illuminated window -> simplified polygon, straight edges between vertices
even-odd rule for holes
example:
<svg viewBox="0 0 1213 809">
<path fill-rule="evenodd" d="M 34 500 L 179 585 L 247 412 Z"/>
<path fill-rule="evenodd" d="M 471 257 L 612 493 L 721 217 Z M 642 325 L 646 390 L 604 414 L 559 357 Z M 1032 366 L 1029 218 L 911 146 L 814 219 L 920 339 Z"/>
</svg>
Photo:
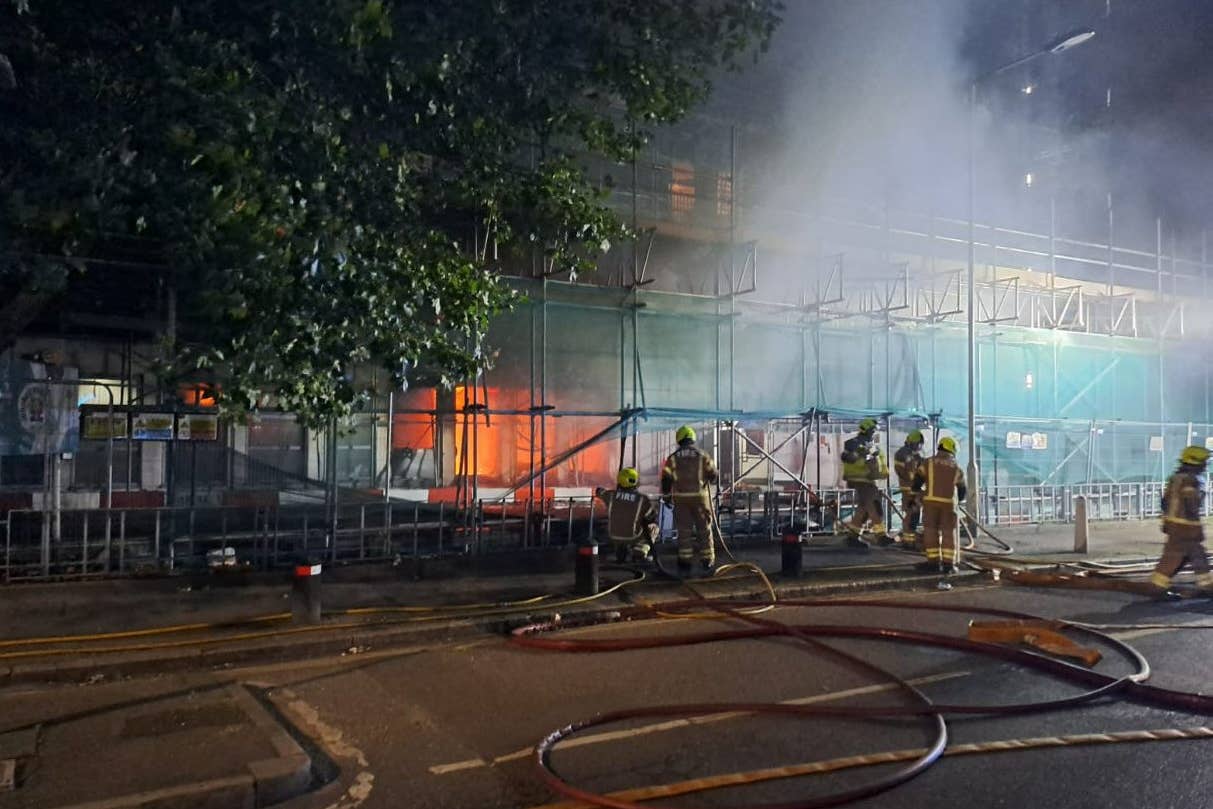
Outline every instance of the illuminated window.
<svg viewBox="0 0 1213 809">
<path fill-rule="evenodd" d="M 684 217 L 693 211 L 695 200 L 694 171 L 692 165 L 685 163 L 676 163 L 672 166 L 670 187 L 671 197 L 671 209 L 675 217 Z"/>
<path fill-rule="evenodd" d="M 112 403 L 115 406 L 131 404 L 131 389 L 120 380 L 112 379 L 97 379 L 83 382 L 77 386 L 77 395 L 78 405 L 95 405 L 106 406 Z"/>
<path fill-rule="evenodd" d="M 717 203 L 716 208 L 717 215 L 721 217 L 728 217 L 732 215 L 733 193 L 733 188 L 732 177 L 725 173 L 718 173 L 717 177 L 716 192 Z"/>
<path fill-rule="evenodd" d="M 180 399 L 185 405 L 204 408 L 212 408 L 216 406 L 215 389 L 207 383 L 186 383 L 179 386 L 178 394 Z"/>
</svg>

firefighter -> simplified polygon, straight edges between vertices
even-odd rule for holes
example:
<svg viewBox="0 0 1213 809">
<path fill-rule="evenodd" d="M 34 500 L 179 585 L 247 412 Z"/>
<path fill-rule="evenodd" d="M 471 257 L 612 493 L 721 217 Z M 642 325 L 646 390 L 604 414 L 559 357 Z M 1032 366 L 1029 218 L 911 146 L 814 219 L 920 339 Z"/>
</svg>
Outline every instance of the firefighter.
<svg viewBox="0 0 1213 809">
<path fill-rule="evenodd" d="M 1198 593 L 1213 596 L 1213 576 L 1207 559 L 1201 513 L 1204 498 L 1203 477 L 1210 455 L 1207 449 L 1197 446 L 1188 446 L 1181 454 L 1178 468 L 1168 481 L 1162 499 L 1162 530 L 1167 536 L 1162 556 L 1150 579 L 1160 597 L 1175 598 L 1179 595 L 1169 588 L 1173 577 L 1186 563 L 1195 570 Z"/>
<path fill-rule="evenodd" d="M 638 491 L 639 476 L 637 470 L 631 467 L 620 469 L 617 475 L 617 489 L 607 490 L 601 487 L 596 489 L 596 495 L 607 505 L 607 526 L 609 539 L 614 549 L 616 561 L 622 563 L 630 559 L 639 562 L 648 558 L 659 531 L 656 508 L 648 496 Z"/>
<path fill-rule="evenodd" d="M 915 429 L 908 434 L 904 444 L 894 455 L 894 465 L 898 480 L 903 516 L 899 540 L 904 544 L 913 545 L 917 542 L 917 531 L 921 514 L 921 504 L 916 493 L 912 490 L 912 484 L 915 473 L 924 461 L 921 451 L 924 443 L 924 436 L 920 430 Z"/>
<path fill-rule="evenodd" d="M 887 464 L 876 440 L 876 421 L 870 417 L 860 421 L 858 434 L 846 441 L 841 455 L 844 481 L 856 492 L 856 508 L 846 528 L 853 543 L 868 547 L 862 538 L 864 528 L 870 519 L 872 533 L 879 538 L 886 534 L 883 510 L 876 482 L 888 478 Z"/>
<path fill-rule="evenodd" d="M 668 457 L 662 469 L 661 488 L 663 495 L 672 498 L 675 525 L 678 538 L 678 568 L 680 575 L 690 575 L 694 560 L 698 557 L 702 570 L 709 573 L 714 567 L 714 534 L 715 524 L 708 485 L 717 480 L 717 472 L 711 457 L 697 448 L 695 430 L 685 425 L 677 429 L 676 438 L 679 448 Z"/>
<path fill-rule="evenodd" d="M 938 569 L 950 573 L 958 572 L 960 558 L 956 497 L 962 502 L 968 494 L 963 472 L 955 459 L 957 445 L 952 437 L 944 437 L 939 442 L 936 454 L 921 464 L 913 477 L 912 491 L 922 495 L 922 510 L 926 561 L 919 565 L 919 569 L 930 570 Z"/>
</svg>

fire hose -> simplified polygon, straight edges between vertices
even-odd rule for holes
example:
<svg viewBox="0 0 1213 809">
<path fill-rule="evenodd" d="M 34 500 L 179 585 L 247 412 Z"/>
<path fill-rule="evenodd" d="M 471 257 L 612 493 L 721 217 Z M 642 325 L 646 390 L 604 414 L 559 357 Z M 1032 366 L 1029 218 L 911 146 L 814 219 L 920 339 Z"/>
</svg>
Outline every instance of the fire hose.
<svg viewBox="0 0 1213 809">
<path fill-rule="evenodd" d="M 539 624 L 514 630 L 511 641 L 523 647 L 553 651 L 595 653 L 668 647 L 762 637 L 790 637 L 805 643 L 804 648 L 833 656 L 859 669 L 881 676 L 915 699 L 911 706 L 835 706 L 756 703 L 714 703 L 691 705 L 665 705 L 611 712 L 567 725 L 546 735 L 535 748 L 534 759 L 540 778 L 556 792 L 585 805 L 639 809 L 637 790 L 603 796 L 573 785 L 556 771 L 551 760 L 553 749 L 563 740 L 588 728 L 639 718 L 710 715 L 731 712 L 862 719 L 919 716 L 932 722 L 936 738 L 928 748 L 875 757 L 875 761 L 843 759 L 834 769 L 871 763 L 906 763 L 901 769 L 856 788 L 816 798 L 754 806 L 746 809 L 809 809 L 839 805 L 883 792 L 918 775 L 948 752 L 945 715 L 1001 715 L 1033 713 L 1079 706 L 1113 693 L 1147 705 L 1208 715 L 1213 714 L 1213 697 L 1145 685 L 1150 673 L 1149 663 L 1135 648 L 1093 627 L 1006 610 L 874 600 L 789 600 L 780 602 L 783 607 L 856 607 L 975 614 L 1030 621 L 1046 621 L 1106 643 L 1135 667 L 1132 675 L 1115 677 L 1029 651 L 956 637 L 911 630 L 838 625 L 795 625 L 738 612 L 760 602 L 735 600 L 706 602 L 699 598 L 662 606 L 663 612 L 709 608 L 723 617 L 745 621 L 750 627 L 672 637 L 644 637 L 625 639 L 571 639 L 546 636 L 557 624 Z M 977 654 L 1032 668 L 1088 688 L 1077 695 L 1046 701 L 987 705 L 973 704 L 952 705 L 934 702 L 899 676 L 823 642 L 821 638 L 854 638 L 926 646 Z M 703 779 L 672 791 L 659 787 L 645 792 L 643 798 L 663 797 L 799 774 L 796 767 Z M 1176 738 L 1206 738 L 1213 734 L 1207 727 L 1190 730 L 1138 732 L 1104 742 Z M 1061 743 L 1054 740 L 1030 740 L 1035 747 Z M 985 752 L 1002 748 L 995 744 L 989 748 L 978 746 L 966 752 Z M 1094 743 L 1083 736 L 1071 743 Z"/>
</svg>

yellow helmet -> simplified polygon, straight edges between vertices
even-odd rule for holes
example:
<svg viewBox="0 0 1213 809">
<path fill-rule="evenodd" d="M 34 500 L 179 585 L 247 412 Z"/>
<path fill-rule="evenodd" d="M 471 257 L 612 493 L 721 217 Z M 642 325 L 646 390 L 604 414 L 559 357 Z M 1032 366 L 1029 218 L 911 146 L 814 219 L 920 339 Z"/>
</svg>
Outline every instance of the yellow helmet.
<svg viewBox="0 0 1213 809">
<path fill-rule="evenodd" d="M 937 448 L 941 451 L 947 452 L 954 455 L 957 451 L 957 442 L 951 437 L 945 437 L 940 440 Z"/>
<path fill-rule="evenodd" d="M 1210 451 L 1202 447 L 1193 445 L 1184 449 L 1180 457 L 1180 463 L 1184 465 L 1199 466 L 1204 466 L 1208 463 L 1210 456 Z"/>
<path fill-rule="evenodd" d="M 619 486 L 625 488 L 633 488 L 637 486 L 639 481 L 638 471 L 634 468 L 628 467 L 619 470 L 616 480 Z"/>
<path fill-rule="evenodd" d="M 859 432 L 866 433 L 875 431 L 878 425 L 875 419 L 869 417 L 862 420 L 859 424 Z"/>
<path fill-rule="evenodd" d="M 696 441 L 696 434 L 693 428 L 688 425 L 684 425 L 679 427 L 676 433 L 676 441 L 680 444 L 687 440 L 692 441 Z"/>
<path fill-rule="evenodd" d="M 920 430 L 915 429 L 908 434 L 906 440 L 906 444 L 913 445 L 920 445 L 924 443 L 924 436 Z"/>
</svg>

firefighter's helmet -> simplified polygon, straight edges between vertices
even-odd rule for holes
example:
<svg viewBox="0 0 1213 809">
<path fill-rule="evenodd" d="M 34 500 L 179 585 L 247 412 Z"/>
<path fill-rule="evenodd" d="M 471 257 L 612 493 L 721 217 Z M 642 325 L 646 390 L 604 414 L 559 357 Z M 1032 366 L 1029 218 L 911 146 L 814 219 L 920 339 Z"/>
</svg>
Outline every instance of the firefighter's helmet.
<svg viewBox="0 0 1213 809">
<path fill-rule="evenodd" d="M 875 419 L 869 417 L 862 420 L 859 424 L 859 433 L 870 433 L 875 431 L 878 425 Z"/>
<path fill-rule="evenodd" d="M 1206 466 L 1210 457 L 1210 451 L 1202 447 L 1193 445 L 1184 449 L 1180 457 L 1180 463 L 1184 465 L 1197 466 Z"/>
<path fill-rule="evenodd" d="M 951 437 L 943 437 L 938 444 L 938 449 L 945 452 L 955 455 L 957 451 L 957 442 Z"/>
<path fill-rule="evenodd" d="M 639 481 L 638 471 L 634 468 L 628 467 L 619 470 L 616 480 L 618 485 L 623 488 L 633 488 L 637 486 Z"/>
<path fill-rule="evenodd" d="M 906 444 L 911 445 L 922 445 L 924 442 L 924 438 L 923 433 L 919 430 L 915 429 L 908 434 L 906 440 Z"/>
<path fill-rule="evenodd" d="M 696 441 L 696 434 L 693 428 L 688 425 L 684 425 L 679 427 L 676 433 L 676 439 L 677 443 L 681 444 L 685 441 Z"/>
</svg>

